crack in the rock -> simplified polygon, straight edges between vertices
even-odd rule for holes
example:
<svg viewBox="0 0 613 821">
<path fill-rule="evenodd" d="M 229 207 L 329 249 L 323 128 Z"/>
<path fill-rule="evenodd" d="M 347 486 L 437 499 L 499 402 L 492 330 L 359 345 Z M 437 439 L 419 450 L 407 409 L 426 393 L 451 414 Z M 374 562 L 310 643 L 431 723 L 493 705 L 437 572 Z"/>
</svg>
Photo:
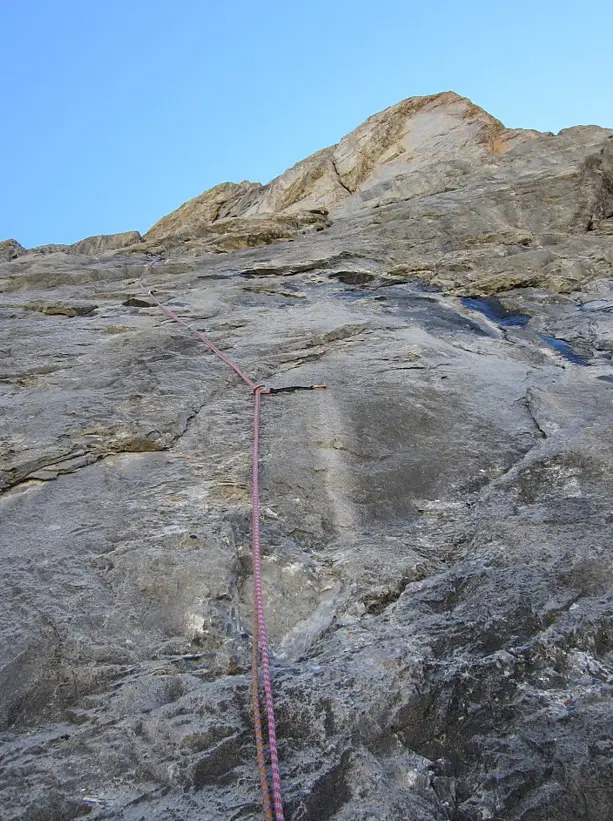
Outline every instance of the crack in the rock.
<svg viewBox="0 0 613 821">
<path fill-rule="evenodd" d="M 339 172 L 334 158 L 330 158 L 330 162 L 335 175 L 338 182 L 344 190 L 346 190 L 352 196 L 354 192 L 346 185 L 341 176 Z"/>
<path fill-rule="evenodd" d="M 526 410 L 543 439 L 547 439 L 548 437 L 547 433 L 541 426 L 533 410 L 532 404 L 531 392 L 529 388 L 525 395 L 518 401 Z"/>
<path fill-rule="evenodd" d="M 0 492 L 0 496 L 29 482 L 35 481 L 48 482 L 57 480 L 61 476 L 70 475 L 85 467 L 89 466 L 112 456 L 126 453 L 147 452 L 157 452 L 153 450 L 143 450 L 139 451 L 128 448 L 121 448 L 96 454 L 92 451 L 87 451 L 79 456 L 71 455 L 64 459 L 46 462 L 28 473 L 5 485 Z M 62 463 L 71 461 L 73 458 L 80 461 L 69 469 L 62 468 Z M 55 470 L 55 475 L 41 476 L 36 474 L 45 470 Z M 167 447 L 160 447 L 159 450 L 165 450 Z"/>
<path fill-rule="evenodd" d="M 193 422 L 197 417 L 207 402 L 205 401 L 192 410 L 192 411 L 186 418 L 182 429 L 171 441 L 164 449 L 169 449 L 175 446 L 180 439 L 187 433 Z"/>
<path fill-rule="evenodd" d="M 16 475 L 13 481 L 8 480 L 6 484 L 0 490 L 0 495 L 31 481 L 54 481 L 61 476 L 72 474 L 83 468 L 113 456 L 131 453 L 149 453 L 171 450 L 185 434 L 206 403 L 204 401 L 186 417 L 182 427 L 166 444 L 159 444 L 144 437 L 135 436 L 113 448 L 106 449 L 100 452 L 84 449 L 79 449 L 68 452 L 57 457 L 42 458 L 24 475 L 19 475 L 19 470 L 15 469 Z M 38 474 L 46 470 L 55 471 L 55 475 L 43 476 Z M 144 446 L 138 448 L 138 443 L 144 444 L 149 443 L 150 447 Z M 69 466 L 65 463 L 75 462 Z"/>
<path fill-rule="evenodd" d="M 22 379 L 34 376 L 42 376 L 51 374 L 64 369 L 60 364 L 56 367 L 52 366 L 42 366 L 19 372 L 9 373 L 11 372 L 0 373 L 0 381 L 8 381 L 16 379 Z"/>
<path fill-rule="evenodd" d="M 347 261 L 364 260 L 374 262 L 381 265 L 389 266 L 391 262 L 389 258 L 382 258 L 369 254 L 345 250 L 328 256 L 316 259 L 310 259 L 304 262 L 284 263 L 264 265 L 239 271 L 231 276 L 238 276 L 249 279 L 257 277 L 278 276 L 295 276 L 317 270 L 327 270 Z"/>
<path fill-rule="evenodd" d="M 417 370 L 428 371 L 432 371 L 444 366 L 449 366 L 453 363 L 444 362 L 431 365 L 418 365 L 398 366 L 394 366 L 387 368 L 383 368 L 376 372 L 378 373 L 384 373 L 392 371 Z"/>
<path fill-rule="evenodd" d="M 485 485 L 481 488 L 478 499 L 482 499 L 484 494 L 515 477 L 522 469 L 533 463 L 535 451 L 537 453 L 544 448 L 549 450 L 556 447 L 552 440 L 541 426 L 534 414 L 531 406 L 530 395 L 530 390 L 528 390 L 525 395 L 516 401 L 525 408 L 539 434 L 539 438 L 522 454 L 500 475 L 487 481 Z"/>
<path fill-rule="evenodd" d="M 388 589 L 379 594 L 366 595 L 362 601 L 366 608 L 366 612 L 370 615 L 379 615 L 384 612 L 387 608 L 398 601 L 408 586 L 413 583 L 427 578 L 428 574 L 420 573 L 420 568 L 415 568 L 413 572 L 403 574 L 396 585 L 387 587 Z"/>
</svg>

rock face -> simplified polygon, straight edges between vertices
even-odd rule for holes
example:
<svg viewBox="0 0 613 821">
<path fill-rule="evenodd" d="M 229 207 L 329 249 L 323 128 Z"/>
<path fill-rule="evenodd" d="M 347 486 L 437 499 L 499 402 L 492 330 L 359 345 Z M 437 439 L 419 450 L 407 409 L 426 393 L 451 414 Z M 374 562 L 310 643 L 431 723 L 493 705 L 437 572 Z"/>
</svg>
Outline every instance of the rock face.
<svg viewBox="0 0 613 821">
<path fill-rule="evenodd" d="M 117 234 L 92 236 L 70 245 L 58 244 L 50 244 L 41 246 L 31 249 L 30 253 L 46 255 L 53 253 L 62 253 L 85 255 L 91 255 L 98 254 L 113 250 L 124 249 L 138 242 L 142 239 L 140 234 L 136 231 L 130 231 Z"/>
<path fill-rule="evenodd" d="M 26 249 L 13 239 L 8 239 L 0 242 L 0 261 L 7 262 L 17 258 L 17 257 L 27 253 Z"/>
<path fill-rule="evenodd" d="M 466 99 L 451 92 L 432 96 L 408 99 L 370 118 L 337 145 L 314 154 L 265 186 L 248 182 L 220 185 L 188 202 L 156 224 L 146 235 L 140 250 L 188 253 L 234 250 L 288 238 L 297 232 L 323 226 L 310 215 L 321 213 L 346 219 L 357 218 L 363 228 L 365 209 L 385 208 L 374 226 L 388 219 L 398 220 L 397 202 L 403 202 L 402 213 L 406 215 L 409 201 L 412 220 L 419 220 L 419 228 L 409 225 L 407 239 L 420 241 L 424 222 L 444 221 L 436 227 L 438 234 L 455 233 L 470 254 L 459 260 L 468 271 L 479 264 L 481 245 L 496 246 L 500 256 L 508 256 L 508 246 L 533 244 L 533 233 L 584 231 L 613 216 L 613 147 L 604 141 L 612 132 L 597 127 L 569 129 L 557 136 L 530 131 L 505 129 L 501 123 Z M 566 198 L 573 203 L 573 210 L 559 205 Z M 492 247 L 485 249 L 488 260 L 491 256 Z"/>
<path fill-rule="evenodd" d="M 595 127 L 570 128 L 557 136 L 509 130 L 465 99 L 449 93 L 406 101 L 372 118 L 334 147 L 317 153 L 269 184 L 222 185 L 183 205 L 144 235 L 27 252 L 15 242 L 0 263 L 2 606 L 0 613 L 0 803 L 3 821 L 54 819 L 258 819 L 261 815 L 250 707 L 251 565 L 249 539 L 251 393 L 188 332 L 167 322 L 148 292 L 152 290 L 259 381 L 278 386 L 326 382 L 327 390 L 264 396 L 261 469 L 266 612 L 270 634 L 286 816 L 297 821 L 551 821 L 608 821 L 613 815 L 613 608 L 611 537 L 613 352 L 613 132 Z"/>
</svg>

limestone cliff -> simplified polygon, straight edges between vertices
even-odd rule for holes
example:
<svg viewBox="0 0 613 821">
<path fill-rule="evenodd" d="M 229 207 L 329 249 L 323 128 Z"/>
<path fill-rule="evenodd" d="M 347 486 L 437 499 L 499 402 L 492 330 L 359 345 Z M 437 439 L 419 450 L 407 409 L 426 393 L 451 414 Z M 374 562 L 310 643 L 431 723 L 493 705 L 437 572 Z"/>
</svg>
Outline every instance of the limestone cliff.
<svg viewBox="0 0 613 821">
<path fill-rule="evenodd" d="M 536 137 L 538 132 L 510 130 L 468 100 L 449 92 L 425 97 L 410 98 L 372 117 L 336 145 L 321 151 L 302 161 L 265 186 L 256 183 L 222 184 L 191 200 L 157 223 L 144 237 L 147 244 L 161 243 L 165 248 L 180 241 L 189 242 L 207 235 L 213 224 L 218 223 L 216 232 L 233 230 L 233 220 L 251 217 L 254 236 L 263 217 L 272 225 L 284 215 L 298 216 L 320 209 L 334 213 L 352 213 L 364 203 L 380 204 L 401 195 L 407 198 L 443 190 L 449 182 L 466 172 L 495 166 L 492 158 L 504 154 L 513 146 Z"/>
<path fill-rule="evenodd" d="M 248 686 L 252 631 L 249 488 L 252 394 L 186 330 L 165 321 L 150 292 L 211 339 L 255 380 L 279 387 L 326 382 L 327 390 L 264 396 L 261 462 L 263 569 L 287 821 L 608 821 L 613 815 L 610 775 L 613 764 L 613 596 L 611 542 L 613 482 L 613 132 L 592 125 L 555 134 L 510 130 L 463 98 L 447 93 L 401 102 L 269 183 L 222 184 L 183 205 L 141 237 L 135 232 L 28 250 L 12 239 L 0 244 L 0 741 L 1 821 L 177 821 L 224 821 L 262 817 Z"/>
</svg>

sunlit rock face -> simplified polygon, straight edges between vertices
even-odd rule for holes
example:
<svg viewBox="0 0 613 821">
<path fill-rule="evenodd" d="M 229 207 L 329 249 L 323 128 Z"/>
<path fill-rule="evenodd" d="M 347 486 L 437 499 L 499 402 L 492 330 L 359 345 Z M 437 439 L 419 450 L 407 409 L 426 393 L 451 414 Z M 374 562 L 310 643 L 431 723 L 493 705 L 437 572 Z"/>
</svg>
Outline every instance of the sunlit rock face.
<svg viewBox="0 0 613 821">
<path fill-rule="evenodd" d="M 613 132 L 590 125 L 551 135 L 509 129 L 462 97 L 447 93 L 400 102 L 269 183 L 223 183 L 182 206 L 142 236 L 134 232 L 27 250 L 14 239 L 0 244 L 0 550 L 3 588 L 0 611 L 0 815 L 7 821 L 92 819 L 218 821 L 261 818 L 250 695 L 252 608 L 250 505 L 252 397 L 248 388 L 194 337 L 159 311 L 157 299 L 210 338 L 257 382 L 277 387 L 326 383 L 327 389 L 263 396 L 261 457 L 263 569 L 286 816 L 297 821 L 552 821 L 609 821 L 613 814 L 610 774 L 613 758 L 612 658 Z"/>
</svg>

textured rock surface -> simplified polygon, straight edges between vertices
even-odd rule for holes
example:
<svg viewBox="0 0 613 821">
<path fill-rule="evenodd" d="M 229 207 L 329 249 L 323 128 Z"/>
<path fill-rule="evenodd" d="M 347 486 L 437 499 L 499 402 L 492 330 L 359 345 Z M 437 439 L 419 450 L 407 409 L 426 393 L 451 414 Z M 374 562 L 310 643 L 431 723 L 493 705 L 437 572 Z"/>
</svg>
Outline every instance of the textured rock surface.
<svg viewBox="0 0 613 821">
<path fill-rule="evenodd" d="M 278 386 L 326 381 L 327 391 L 265 397 L 262 459 L 264 568 L 287 817 L 296 821 L 418 819 L 437 821 L 608 821 L 613 814 L 613 595 L 611 550 L 613 474 L 613 207 L 612 132 L 594 127 L 570 129 L 557 136 L 511 131 L 455 94 L 402 102 L 268 185 L 218 186 L 167 217 L 122 254 L 116 242 L 25 253 L 0 265 L 2 600 L 0 611 L 0 817 L 7 819 L 259 819 L 260 814 L 249 692 L 251 597 L 249 502 L 251 397 L 234 376 L 187 333 L 167 323 L 146 292 L 151 288 L 258 379 Z"/>
<path fill-rule="evenodd" d="M 61 244 L 51 244 L 39 246 L 30 250 L 30 253 L 40 254 L 63 253 L 83 255 L 98 254 L 108 251 L 126 248 L 138 242 L 142 239 L 138 231 L 129 231 L 117 234 L 105 235 L 98 235 L 86 238 L 71 245 Z"/>
<path fill-rule="evenodd" d="M 9 239 L 0 242 L 0 261 L 6 262 L 15 259 L 19 256 L 27 253 L 26 249 L 13 239 Z"/>
</svg>

